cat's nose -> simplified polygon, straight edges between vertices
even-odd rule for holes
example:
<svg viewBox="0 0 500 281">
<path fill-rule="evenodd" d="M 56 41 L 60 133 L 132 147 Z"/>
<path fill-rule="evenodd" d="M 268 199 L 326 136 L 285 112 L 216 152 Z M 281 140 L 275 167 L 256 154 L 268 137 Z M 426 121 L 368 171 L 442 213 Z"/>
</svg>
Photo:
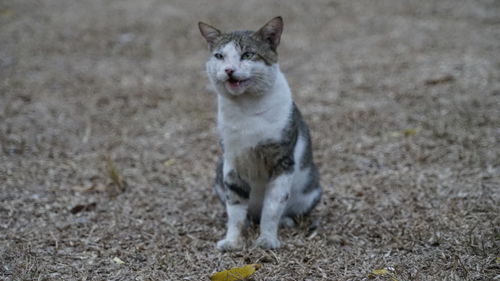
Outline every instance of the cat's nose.
<svg viewBox="0 0 500 281">
<path fill-rule="evenodd" d="M 226 68 L 225 71 L 228 76 L 230 76 L 234 73 L 234 69 L 230 68 Z"/>
</svg>

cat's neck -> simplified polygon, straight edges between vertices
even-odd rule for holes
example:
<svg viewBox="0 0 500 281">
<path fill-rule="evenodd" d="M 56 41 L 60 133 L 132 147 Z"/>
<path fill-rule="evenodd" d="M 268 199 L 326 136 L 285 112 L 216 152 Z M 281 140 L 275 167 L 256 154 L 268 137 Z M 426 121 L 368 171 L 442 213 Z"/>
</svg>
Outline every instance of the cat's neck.
<svg viewBox="0 0 500 281">
<path fill-rule="evenodd" d="M 260 143 L 267 141 L 278 140 L 282 137 L 284 128 L 290 123 L 290 116 L 293 109 L 293 103 L 289 86 L 284 76 L 276 65 L 276 77 L 272 86 L 266 92 L 259 95 L 242 95 L 235 97 L 230 97 L 223 95 L 218 95 L 218 132 L 224 146 L 224 151 L 225 159 L 231 159 L 244 151 L 248 148 L 257 146 Z"/>
<path fill-rule="evenodd" d="M 278 65 L 276 65 L 276 77 L 272 87 L 269 88 L 266 92 L 260 93 L 257 95 L 244 95 L 234 97 L 225 95 L 218 95 L 218 111 L 219 117 L 227 117 L 225 118 L 219 118 L 227 120 L 228 117 L 232 117 L 236 115 L 241 116 L 249 116 L 281 115 L 280 113 L 284 111 L 287 113 L 293 102 L 290 88 L 284 75 L 280 70 Z"/>
</svg>

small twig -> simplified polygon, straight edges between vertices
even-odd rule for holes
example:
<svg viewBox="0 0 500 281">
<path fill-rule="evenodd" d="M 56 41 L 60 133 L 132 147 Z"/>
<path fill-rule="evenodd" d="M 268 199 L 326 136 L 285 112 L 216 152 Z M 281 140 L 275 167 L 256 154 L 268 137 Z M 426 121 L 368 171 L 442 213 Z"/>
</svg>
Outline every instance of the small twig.
<svg viewBox="0 0 500 281">
<path fill-rule="evenodd" d="M 456 79 L 451 75 L 446 75 L 438 78 L 430 79 L 429 79 L 425 81 L 425 84 L 428 85 L 433 85 L 450 82 L 454 81 Z"/>
<path fill-rule="evenodd" d="M 274 257 L 277 263 L 279 264 L 280 260 L 279 259 L 275 253 L 274 251 L 270 251 L 270 252 Z"/>
<path fill-rule="evenodd" d="M 82 141 L 83 143 L 87 143 L 91 135 L 92 130 L 90 120 L 87 120 L 86 125 L 85 131 L 83 136 Z"/>
<path fill-rule="evenodd" d="M 122 178 L 114 164 L 114 163 L 109 154 L 106 158 L 106 168 L 108 175 L 116 186 L 117 187 L 116 189 L 117 193 L 123 191 L 124 187 L 124 183 Z"/>
<path fill-rule="evenodd" d="M 49 232 L 53 239 L 54 239 L 55 243 L 55 251 L 57 251 L 58 247 L 58 240 L 52 231 Z"/>
<path fill-rule="evenodd" d="M 465 272 L 466 273 L 466 277 L 470 276 L 469 275 L 469 273 L 467 269 L 463 263 L 462 262 L 459 256 L 456 256 L 456 258 L 457 258 L 459 262 L 462 267 L 462 268 Z"/>
</svg>

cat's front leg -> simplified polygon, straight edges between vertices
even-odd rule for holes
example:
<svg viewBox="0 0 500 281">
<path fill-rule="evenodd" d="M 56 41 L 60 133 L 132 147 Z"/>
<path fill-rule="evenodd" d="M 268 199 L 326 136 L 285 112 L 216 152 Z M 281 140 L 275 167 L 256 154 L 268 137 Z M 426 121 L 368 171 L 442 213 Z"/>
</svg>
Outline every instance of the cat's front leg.
<svg viewBox="0 0 500 281">
<path fill-rule="evenodd" d="M 268 249 L 279 248 L 281 244 L 278 238 L 278 230 L 279 224 L 290 197 L 293 175 L 293 173 L 284 173 L 273 179 L 268 186 L 266 192 L 262 211 L 260 227 L 260 237 L 255 241 L 255 246 Z"/>
<path fill-rule="evenodd" d="M 242 249 L 244 246 L 244 242 L 241 236 L 242 230 L 245 224 L 246 215 L 247 211 L 247 204 L 235 204 L 227 203 L 226 208 L 228 216 L 227 229 L 226 237 L 217 243 L 217 249 L 220 251 L 233 251 Z"/>
<path fill-rule="evenodd" d="M 241 233 L 245 225 L 247 215 L 249 194 L 250 194 L 250 186 L 240 178 L 234 170 L 229 170 L 224 178 L 224 185 L 226 209 L 228 218 L 227 225 L 227 230 L 226 237 L 217 243 L 217 249 L 220 251 L 232 251 L 242 249 L 244 245 Z"/>
</svg>

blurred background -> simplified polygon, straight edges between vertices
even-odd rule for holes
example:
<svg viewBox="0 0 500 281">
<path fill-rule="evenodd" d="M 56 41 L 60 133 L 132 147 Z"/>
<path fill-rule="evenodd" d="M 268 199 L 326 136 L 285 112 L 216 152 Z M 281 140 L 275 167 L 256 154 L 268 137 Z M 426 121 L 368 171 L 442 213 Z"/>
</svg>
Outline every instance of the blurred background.
<svg viewBox="0 0 500 281">
<path fill-rule="evenodd" d="M 498 277 L 500 165 L 500 3 L 494 0 L 468 1 L 457 0 L 423 1 L 376 0 L 261 1 L 101 0 L 57 0 L 35 1 L 0 1 L 0 280 L 202 280 L 212 272 L 249 263 L 264 263 L 254 280 L 360 280 L 370 276 L 382 280 L 490 280 Z M 311 127 L 315 157 L 320 168 L 325 194 L 316 212 L 295 229 L 281 231 L 285 248 L 272 253 L 251 249 L 238 253 L 216 253 L 214 244 L 224 233 L 225 213 L 210 189 L 219 152 L 215 127 L 216 95 L 211 91 L 203 68 L 209 53 L 196 24 L 202 20 L 222 30 L 256 29 L 278 14 L 284 17 L 285 27 L 279 50 L 281 68 L 289 80 L 295 99 Z M 387 274 L 373 275 L 375 269 L 387 269 Z M 250 229 L 249 242 L 255 237 L 255 229 Z"/>
</svg>

